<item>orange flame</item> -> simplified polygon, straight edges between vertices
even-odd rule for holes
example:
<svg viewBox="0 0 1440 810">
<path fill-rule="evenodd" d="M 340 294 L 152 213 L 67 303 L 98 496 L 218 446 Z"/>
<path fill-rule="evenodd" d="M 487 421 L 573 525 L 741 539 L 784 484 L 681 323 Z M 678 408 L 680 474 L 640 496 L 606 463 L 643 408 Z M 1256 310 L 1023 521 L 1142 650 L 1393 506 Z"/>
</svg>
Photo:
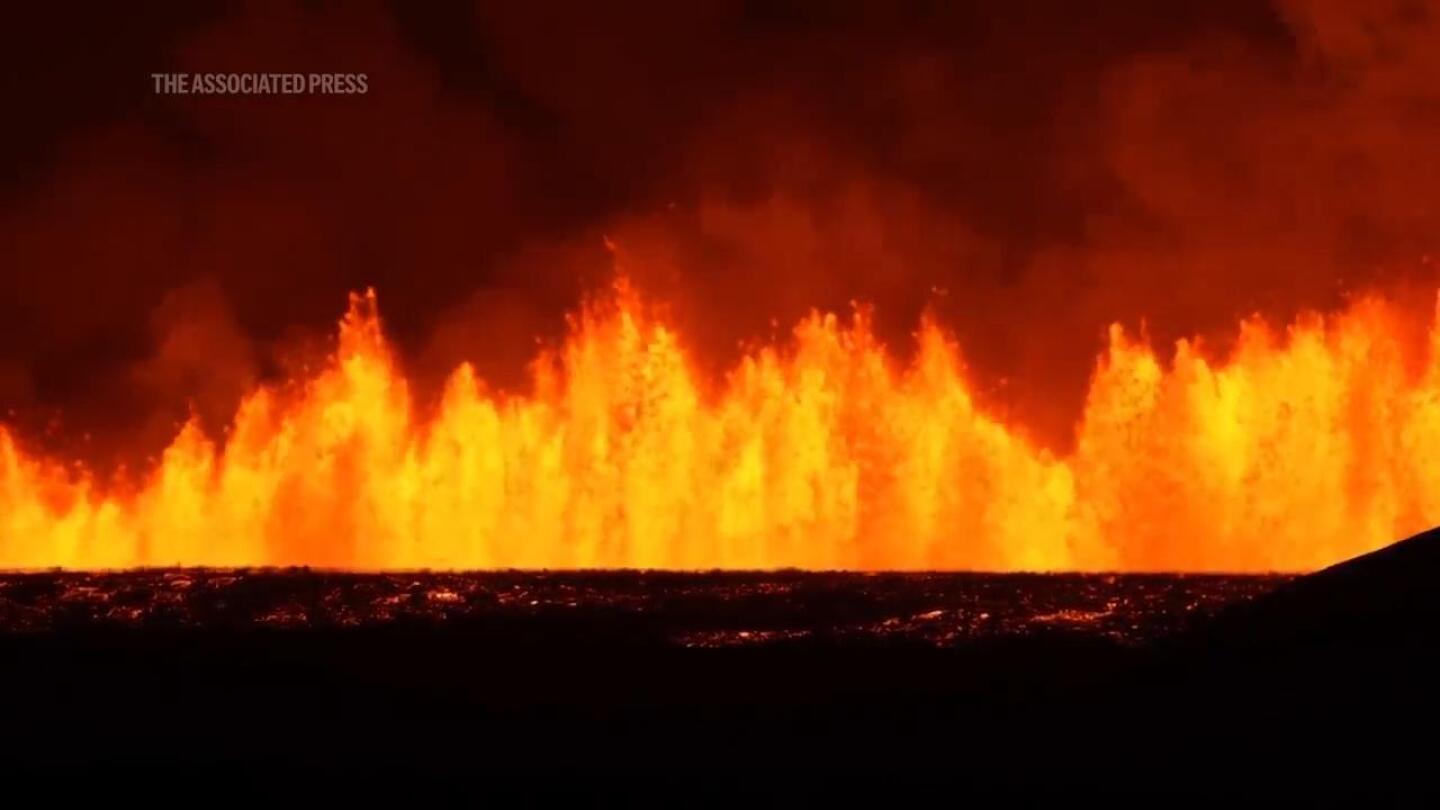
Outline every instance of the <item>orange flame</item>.
<svg viewBox="0 0 1440 810">
<path fill-rule="evenodd" d="M 1407 370 L 1399 320 L 1383 302 L 1370 298 L 1331 318 L 1301 317 L 1280 337 L 1258 319 L 1242 323 L 1235 351 L 1217 362 L 1182 340 L 1169 367 L 1116 326 L 1095 371 L 1073 452 L 1056 457 L 977 406 L 954 344 L 935 323 L 922 323 L 915 358 L 902 368 L 876 341 L 863 311 L 849 321 L 815 313 L 799 324 L 789 345 L 754 350 L 713 393 L 702 389 L 673 330 L 622 284 L 613 298 L 582 308 L 563 347 L 537 361 L 533 391 L 517 398 L 487 395 L 469 365 L 457 368 L 433 417 L 420 417 L 383 336 L 373 293 L 352 297 L 332 363 L 301 386 L 257 389 L 242 402 L 227 440 L 218 446 L 192 422 L 180 431 L 153 472 L 132 487 L 104 486 L 56 461 L 28 454 L 0 427 L 0 567 L 106 568 L 151 565 L 314 565 L 364 569 L 401 568 L 583 567 L 1058 570 L 1308 570 L 1370 549 L 1440 521 L 1440 325 L 1433 325 L 1422 371 Z"/>
</svg>

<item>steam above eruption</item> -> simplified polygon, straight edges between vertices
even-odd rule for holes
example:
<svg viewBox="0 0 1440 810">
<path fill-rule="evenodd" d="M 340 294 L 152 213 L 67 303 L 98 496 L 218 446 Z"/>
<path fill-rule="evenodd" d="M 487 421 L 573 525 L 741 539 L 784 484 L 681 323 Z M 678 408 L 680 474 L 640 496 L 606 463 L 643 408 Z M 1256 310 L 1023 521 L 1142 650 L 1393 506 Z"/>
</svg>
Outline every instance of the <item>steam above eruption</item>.
<svg viewBox="0 0 1440 810">
<path fill-rule="evenodd" d="M 311 376 L 248 393 L 224 442 L 214 442 L 192 421 L 166 450 L 157 469 L 136 483 L 106 484 L 24 451 L 11 434 L 0 431 L 0 566 L 319 565 L 357 568 L 603 567 L 893 569 L 1305 570 L 1328 564 L 1440 520 L 1440 325 L 1431 325 L 1428 347 L 1409 347 L 1397 313 L 1378 299 L 1365 300 L 1332 317 L 1306 316 L 1279 334 L 1257 320 L 1244 322 L 1233 352 L 1215 361 L 1184 340 L 1167 363 L 1115 326 L 1093 376 L 1073 453 L 1052 456 L 977 405 L 955 345 L 933 321 L 921 324 L 914 358 L 903 364 L 877 342 L 863 308 L 847 319 L 813 312 L 784 344 L 753 349 L 720 381 L 703 380 L 687 357 L 681 332 L 655 315 L 624 280 L 576 314 L 564 344 L 536 360 L 531 391 L 517 396 L 491 395 L 468 364 L 455 370 L 434 413 L 419 412 L 382 333 L 374 293 L 352 296 L 332 361 Z"/>
</svg>

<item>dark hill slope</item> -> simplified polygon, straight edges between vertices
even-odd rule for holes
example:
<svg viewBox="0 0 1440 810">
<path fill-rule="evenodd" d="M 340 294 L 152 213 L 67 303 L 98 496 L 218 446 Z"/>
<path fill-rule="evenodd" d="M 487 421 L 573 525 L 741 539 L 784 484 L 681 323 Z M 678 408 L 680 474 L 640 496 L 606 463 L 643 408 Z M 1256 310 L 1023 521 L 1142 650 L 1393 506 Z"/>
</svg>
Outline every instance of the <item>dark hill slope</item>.
<svg viewBox="0 0 1440 810">
<path fill-rule="evenodd" d="M 1292 653 L 1306 656 L 1345 652 L 1348 648 L 1405 645 L 1429 646 L 1440 634 L 1440 529 L 1432 529 L 1391 545 L 1290 582 L 1264 597 L 1227 609 L 1199 633 L 1193 641 L 1250 652 L 1267 649 L 1276 654 Z"/>
</svg>

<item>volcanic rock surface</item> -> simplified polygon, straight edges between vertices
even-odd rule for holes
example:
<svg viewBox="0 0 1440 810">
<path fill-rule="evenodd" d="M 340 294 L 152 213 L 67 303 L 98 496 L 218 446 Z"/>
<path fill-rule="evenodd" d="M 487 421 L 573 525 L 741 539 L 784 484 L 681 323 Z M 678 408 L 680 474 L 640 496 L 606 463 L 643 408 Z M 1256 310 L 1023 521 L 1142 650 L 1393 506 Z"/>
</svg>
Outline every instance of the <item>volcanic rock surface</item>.
<svg viewBox="0 0 1440 810">
<path fill-rule="evenodd" d="M 215 574 L 151 572 L 148 588 L 164 590 L 164 599 L 119 596 L 151 607 L 138 621 L 112 620 L 106 606 L 72 605 L 69 619 L 44 626 L 10 595 L 10 612 L 32 622 L 30 630 L 0 634 L 1 703 L 10 762 L 61 766 L 159 758 L 203 766 L 278 762 L 313 769 L 383 761 L 391 773 L 494 769 L 512 773 L 608 774 L 748 772 L 802 779 L 841 766 L 854 776 L 915 769 L 926 779 L 959 779 L 1042 789 L 1155 782 L 1214 792 L 1251 778 L 1313 787 L 1316 772 L 1343 774 L 1367 763 L 1399 768 L 1425 751 L 1395 728 L 1423 733 L 1436 722 L 1436 613 L 1440 611 L 1440 533 L 1429 532 L 1310 576 L 1272 581 L 1186 631 L 1128 637 L 1070 622 L 1063 632 L 981 632 L 947 614 L 978 616 L 1024 578 L 976 579 L 965 601 L 943 577 L 821 578 L 788 573 L 759 578 L 650 576 L 643 588 L 614 575 L 499 575 L 483 581 L 437 575 L 431 583 L 371 577 L 364 599 L 335 601 L 333 575 L 297 573 L 311 597 L 274 599 Z M 1104 587 L 1154 607 L 1196 589 L 1105 585 L 1103 578 L 1073 577 L 1006 621 L 1075 616 L 1107 601 Z M 124 581 L 56 574 L 26 580 L 31 606 L 79 589 L 125 594 Z M 217 604 L 246 595 L 255 616 L 295 620 L 275 605 L 321 610 L 323 621 L 218 621 Z M 175 589 L 211 588 L 197 612 L 176 609 Z M 383 620 L 349 621 L 378 605 L 399 613 Z M 857 631 L 816 633 L 828 616 Z"/>
</svg>

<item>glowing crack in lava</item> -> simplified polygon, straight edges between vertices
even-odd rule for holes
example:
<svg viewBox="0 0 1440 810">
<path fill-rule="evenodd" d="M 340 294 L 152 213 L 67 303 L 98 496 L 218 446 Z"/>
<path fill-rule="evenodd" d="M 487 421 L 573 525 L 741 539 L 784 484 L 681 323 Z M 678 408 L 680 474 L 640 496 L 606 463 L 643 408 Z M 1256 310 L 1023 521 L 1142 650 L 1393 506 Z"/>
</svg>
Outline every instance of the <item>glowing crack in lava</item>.
<svg viewBox="0 0 1440 810">
<path fill-rule="evenodd" d="M 421 415 L 383 336 L 373 293 L 352 297 L 330 365 L 298 384 L 256 389 L 244 400 L 223 444 L 206 437 L 193 421 L 180 432 L 154 469 L 129 485 L 104 483 L 59 461 L 27 453 L 13 433 L 0 428 L 0 567 L 112 568 L 151 565 L 317 565 L 359 569 L 545 567 L 1083 570 L 1307 570 L 1365 551 L 1440 521 L 1440 331 L 1432 322 L 1423 361 L 1415 369 L 1391 307 L 1371 297 L 1330 318 L 1305 315 L 1279 334 L 1258 320 L 1242 322 L 1234 351 L 1216 360 L 1182 340 L 1168 362 L 1115 326 L 1096 366 L 1073 451 L 1054 456 L 976 406 L 956 347 L 934 323 L 922 323 L 913 360 L 899 363 L 875 340 L 863 312 L 847 320 L 817 313 L 801 321 L 788 344 L 752 350 L 712 391 L 693 373 L 678 334 L 621 282 L 614 293 L 581 307 L 562 346 L 536 361 L 532 390 L 522 396 L 489 395 L 468 365 L 454 370 L 438 408 Z"/>
</svg>

